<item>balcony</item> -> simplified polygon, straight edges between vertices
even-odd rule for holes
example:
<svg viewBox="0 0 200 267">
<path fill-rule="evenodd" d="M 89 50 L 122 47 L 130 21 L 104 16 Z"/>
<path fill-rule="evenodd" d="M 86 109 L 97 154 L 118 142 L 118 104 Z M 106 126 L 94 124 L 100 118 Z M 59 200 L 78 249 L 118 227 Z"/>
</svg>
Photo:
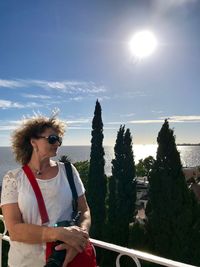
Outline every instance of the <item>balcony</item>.
<svg viewBox="0 0 200 267">
<path fill-rule="evenodd" d="M 93 239 L 91 238 L 90 240 L 93 244 L 95 247 L 99 247 L 107 250 L 116 252 L 119 254 L 116 258 L 116 267 L 120 267 L 120 258 L 125 255 L 130 257 L 133 261 L 133 267 L 142 267 L 140 260 L 142 260 L 153 263 L 163 266 L 174 267 L 197 267 L 197 266 L 186 264 L 179 262 L 160 257 L 147 253 L 123 247 L 109 243 L 98 240 Z M 2 267 L 2 240 L 4 240 L 8 242 L 10 242 L 10 238 L 6 235 L 7 229 L 6 231 L 5 223 L 4 225 L 4 232 L 0 234 L 0 267 Z M 0 220 L 4 223 L 4 220 L 2 215 L 0 215 Z"/>
</svg>

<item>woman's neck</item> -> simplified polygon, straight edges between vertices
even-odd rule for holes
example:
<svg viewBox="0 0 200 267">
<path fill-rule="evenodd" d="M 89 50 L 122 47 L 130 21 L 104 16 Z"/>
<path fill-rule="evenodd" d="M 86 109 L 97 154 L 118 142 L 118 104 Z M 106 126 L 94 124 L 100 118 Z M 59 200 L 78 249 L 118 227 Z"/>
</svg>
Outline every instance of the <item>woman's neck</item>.
<svg viewBox="0 0 200 267">
<path fill-rule="evenodd" d="M 42 175 L 46 170 L 50 168 L 52 164 L 50 158 L 48 158 L 41 160 L 40 159 L 33 156 L 29 162 L 28 164 L 30 168 L 34 171 L 34 173 L 38 175 Z"/>
</svg>

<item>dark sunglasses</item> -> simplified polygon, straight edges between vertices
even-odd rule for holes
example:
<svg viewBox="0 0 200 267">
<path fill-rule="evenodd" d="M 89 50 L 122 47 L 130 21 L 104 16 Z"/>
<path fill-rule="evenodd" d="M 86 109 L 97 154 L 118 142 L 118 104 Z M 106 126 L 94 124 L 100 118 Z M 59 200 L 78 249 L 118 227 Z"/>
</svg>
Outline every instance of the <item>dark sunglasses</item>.
<svg viewBox="0 0 200 267">
<path fill-rule="evenodd" d="M 62 142 L 62 137 L 60 137 L 57 135 L 51 135 L 47 136 L 38 136 L 38 138 L 43 138 L 47 139 L 48 143 L 51 144 L 56 144 L 54 143 L 59 142 L 59 146 L 61 146 Z"/>
</svg>

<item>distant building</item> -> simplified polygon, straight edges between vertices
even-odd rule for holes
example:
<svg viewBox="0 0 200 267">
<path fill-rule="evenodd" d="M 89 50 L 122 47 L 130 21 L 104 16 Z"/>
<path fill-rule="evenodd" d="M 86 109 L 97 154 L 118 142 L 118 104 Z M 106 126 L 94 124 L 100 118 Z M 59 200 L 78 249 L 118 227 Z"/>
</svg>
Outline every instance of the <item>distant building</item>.
<svg viewBox="0 0 200 267">
<path fill-rule="evenodd" d="M 198 202 L 200 202 L 200 184 L 195 181 L 194 181 L 190 184 L 189 188 L 194 192 L 196 199 L 197 197 Z"/>
<path fill-rule="evenodd" d="M 142 221 L 146 218 L 145 213 L 146 206 L 148 201 L 148 196 L 149 184 L 148 180 L 146 176 L 142 177 L 136 177 L 136 219 Z M 184 167 L 183 170 L 184 175 L 189 188 L 193 191 L 198 201 L 200 202 L 200 166 L 196 166 L 198 167 Z"/>
<path fill-rule="evenodd" d="M 149 183 L 146 176 L 142 177 L 137 177 L 136 180 L 136 205 L 137 213 L 136 218 L 139 219 L 144 220 L 146 216 L 145 215 L 145 211 L 148 199 L 148 193 Z"/>
<path fill-rule="evenodd" d="M 197 181 L 200 181 L 200 166 L 195 166 L 197 167 L 184 167 L 183 170 L 184 176 L 185 174 L 186 181 L 188 181 L 193 178 Z"/>
</svg>

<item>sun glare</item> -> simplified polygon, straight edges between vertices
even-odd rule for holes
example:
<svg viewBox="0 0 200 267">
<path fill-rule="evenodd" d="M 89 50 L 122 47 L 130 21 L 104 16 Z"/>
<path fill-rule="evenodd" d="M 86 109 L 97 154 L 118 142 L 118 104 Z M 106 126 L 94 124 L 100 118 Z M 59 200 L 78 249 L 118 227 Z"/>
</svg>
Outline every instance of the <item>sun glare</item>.
<svg viewBox="0 0 200 267">
<path fill-rule="evenodd" d="M 140 31 L 136 33 L 135 34 L 132 38 L 129 44 L 130 46 L 131 52 L 133 55 L 135 57 L 140 59 L 151 55 L 155 50 L 157 47 L 157 40 L 155 36 L 152 32 L 146 30 L 144 31 Z"/>
</svg>

